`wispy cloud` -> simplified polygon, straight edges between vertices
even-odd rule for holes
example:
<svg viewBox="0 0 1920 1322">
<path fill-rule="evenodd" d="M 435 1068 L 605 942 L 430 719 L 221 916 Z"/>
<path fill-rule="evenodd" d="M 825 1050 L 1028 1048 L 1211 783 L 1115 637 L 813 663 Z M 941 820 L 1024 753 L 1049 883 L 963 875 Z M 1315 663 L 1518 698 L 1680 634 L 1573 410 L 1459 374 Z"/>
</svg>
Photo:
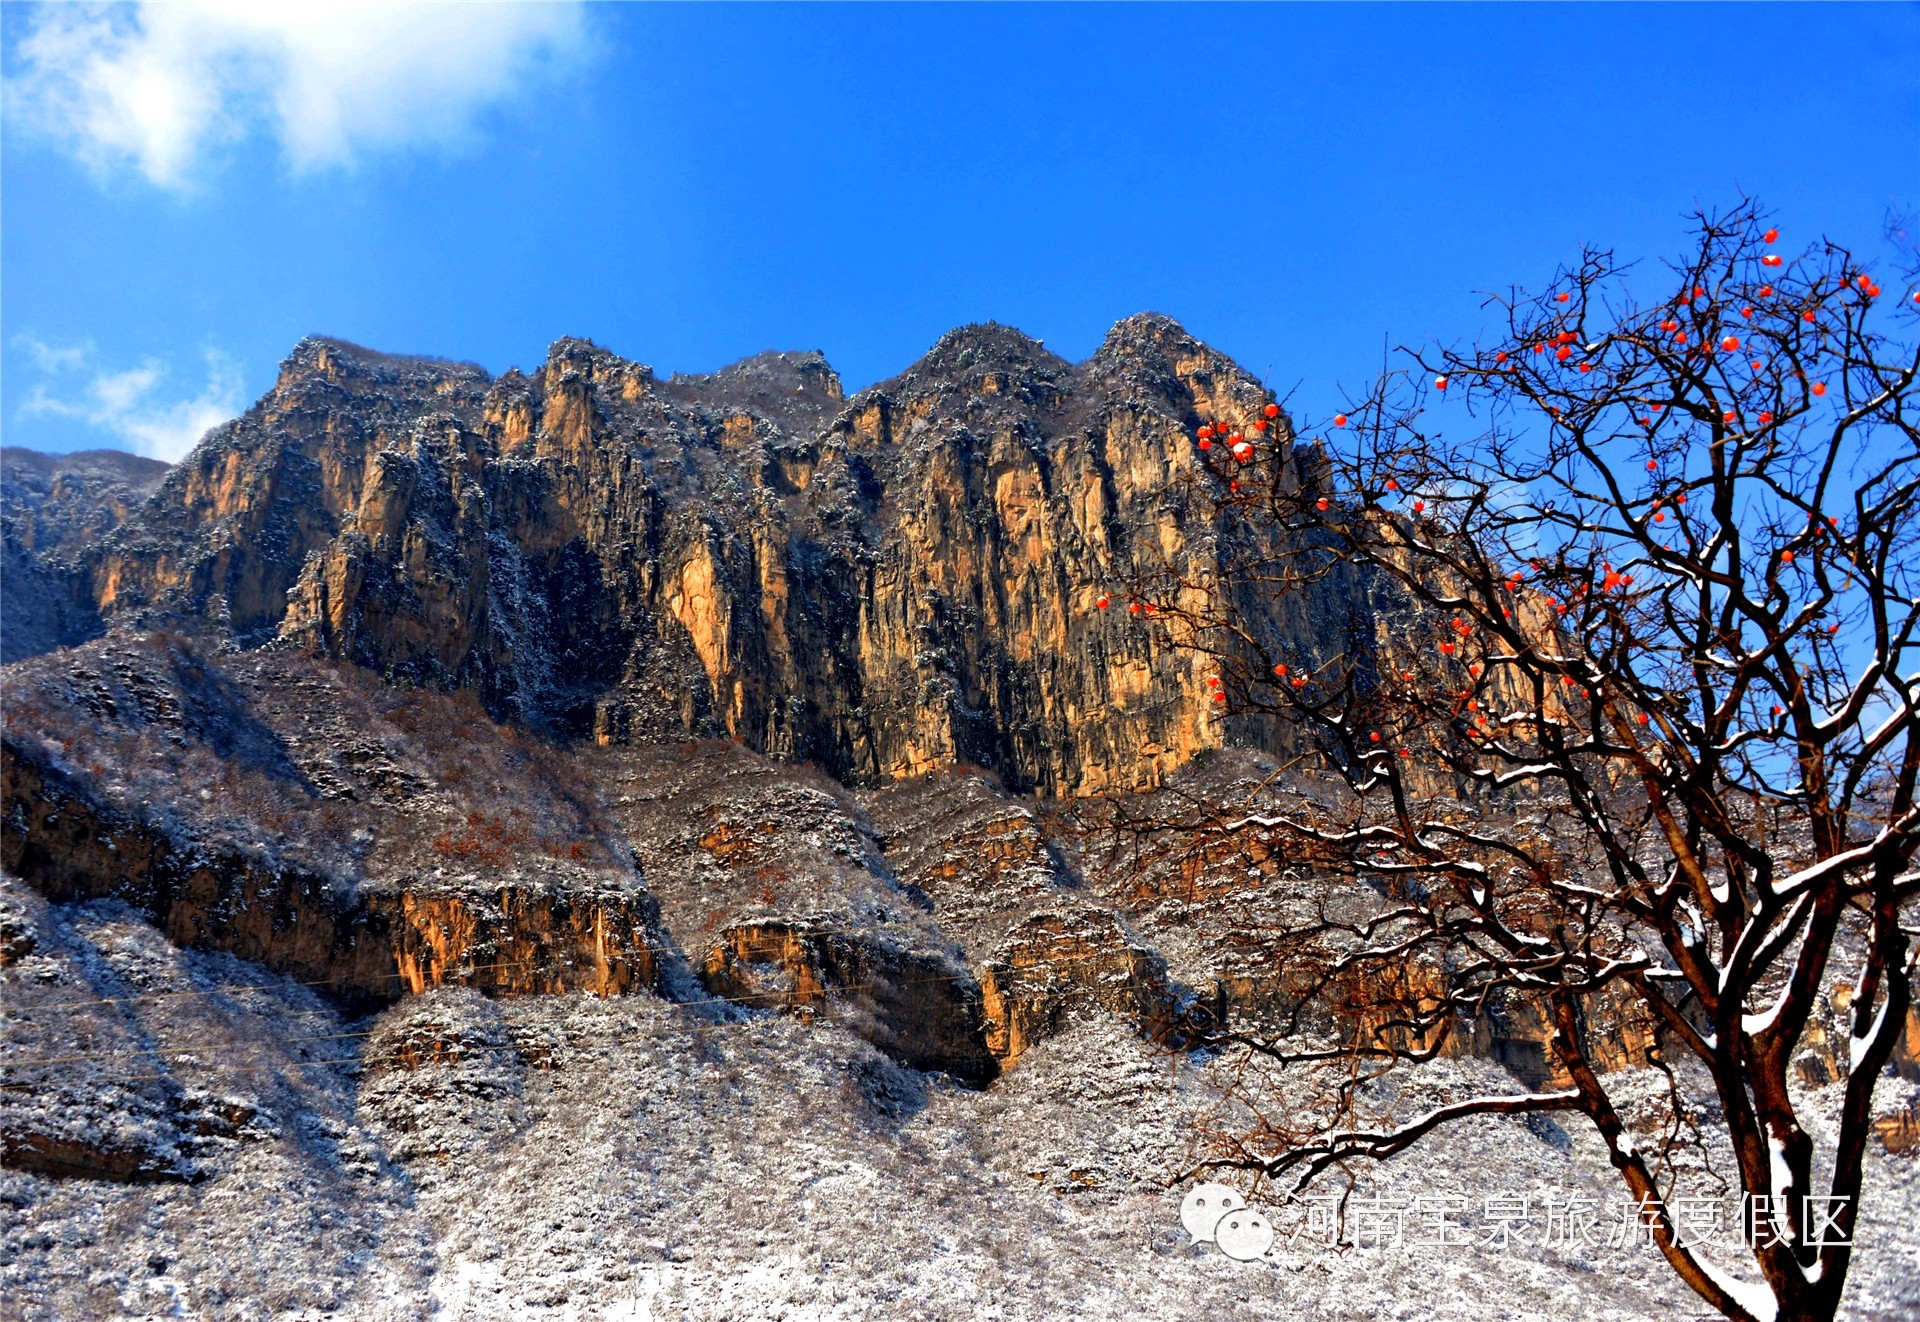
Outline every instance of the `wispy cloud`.
<svg viewBox="0 0 1920 1322">
<path fill-rule="evenodd" d="M 237 365 L 225 355 L 209 350 L 204 356 L 205 380 L 194 394 L 173 387 L 170 367 L 155 358 L 118 371 L 100 365 L 92 343 L 55 346 L 23 334 L 13 341 L 48 379 L 35 384 L 19 408 L 21 415 L 59 417 L 83 423 L 124 449 L 176 463 L 213 427 L 239 414 L 243 392 Z"/>
<path fill-rule="evenodd" d="M 31 336 L 15 336 L 14 345 L 26 353 L 37 369 L 44 373 L 50 373 L 74 370 L 84 365 L 91 351 L 91 346 L 87 344 L 60 346 L 51 345 Z"/>
<path fill-rule="evenodd" d="M 13 125 L 58 143 L 101 173 L 131 167 L 159 187 L 189 187 L 212 149 L 262 131 L 272 134 L 296 171 L 351 164 L 365 150 L 456 145 L 472 136 L 479 113 L 574 65 L 586 51 L 582 6 L 575 3 L 518 4 L 276 3 L 259 0 L 177 0 L 106 7 L 47 3 L 35 6 L 10 57 L 6 108 Z"/>
</svg>

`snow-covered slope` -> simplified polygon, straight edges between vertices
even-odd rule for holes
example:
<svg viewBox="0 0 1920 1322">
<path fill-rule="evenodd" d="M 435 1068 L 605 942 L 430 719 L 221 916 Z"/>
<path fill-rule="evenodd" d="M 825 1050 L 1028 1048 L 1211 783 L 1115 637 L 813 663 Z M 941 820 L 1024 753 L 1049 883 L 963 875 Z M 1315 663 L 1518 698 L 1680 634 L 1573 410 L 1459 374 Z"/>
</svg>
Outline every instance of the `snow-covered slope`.
<svg viewBox="0 0 1920 1322">
<path fill-rule="evenodd" d="M 1220 1063 L 1158 1051 L 1121 1020 L 1089 1012 L 983 1090 L 899 1066 L 826 1012 L 811 1023 L 712 1003 L 568 995 L 491 1000 L 467 988 L 443 988 L 353 1021 L 304 988 L 228 956 L 181 950 L 117 904 L 57 906 L 11 881 L 0 890 L 2 1131 L 61 1142 L 68 1174 L 0 1169 L 0 1318 L 890 1318 L 1668 1318 L 1701 1311 L 1648 1247 L 1419 1246 L 1420 1222 L 1409 1215 L 1402 1242 L 1328 1252 L 1302 1240 L 1250 1264 L 1187 1241 L 1173 1177 L 1192 1160 L 1220 1094 Z M 1488 1238 L 1487 1195 L 1621 1200 L 1598 1144 L 1575 1128 L 1490 1119 L 1449 1132 L 1359 1181 L 1355 1197 L 1462 1198 L 1466 1234 Z M 1892 1319 L 1920 1311 L 1920 1163 L 1875 1151 L 1850 1316 Z M 1402 1102 L 1503 1081 L 1489 1062 L 1450 1061 L 1407 1086 Z M 76 1165 L 112 1158 L 114 1179 L 76 1176 Z"/>
</svg>

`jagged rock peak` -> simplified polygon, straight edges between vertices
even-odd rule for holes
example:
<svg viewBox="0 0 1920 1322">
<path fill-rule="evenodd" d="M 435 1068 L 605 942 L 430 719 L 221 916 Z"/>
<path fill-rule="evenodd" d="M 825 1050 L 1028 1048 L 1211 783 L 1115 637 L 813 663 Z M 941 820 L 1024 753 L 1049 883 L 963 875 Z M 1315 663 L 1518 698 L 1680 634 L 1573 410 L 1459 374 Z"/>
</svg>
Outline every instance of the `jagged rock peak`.
<svg viewBox="0 0 1920 1322">
<path fill-rule="evenodd" d="M 562 336 L 549 346 L 547 354 L 547 363 L 601 363 L 638 366 L 611 350 L 586 337 Z"/>
<path fill-rule="evenodd" d="M 484 386 L 492 380 L 491 375 L 478 364 L 427 356 L 384 353 L 335 337 L 312 335 L 303 338 L 280 364 L 279 385 L 283 388 L 297 380 L 318 377 L 339 384 L 359 380 L 381 385 L 408 384 L 425 380 L 455 380 Z"/>
<path fill-rule="evenodd" d="M 647 396 L 659 382 L 650 366 L 626 358 L 586 338 L 565 336 L 550 344 L 545 363 L 536 374 L 538 385 L 548 392 L 566 382 L 584 382 L 609 389 L 615 397 L 631 402 Z"/>
<path fill-rule="evenodd" d="M 1200 418 L 1238 422 L 1249 419 L 1272 398 L 1264 385 L 1231 358 L 1199 340 L 1174 319 L 1158 313 L 1142 311 L 1115 324 L 1097 351 L 1081 368 L 1089 379 L 1106 391 L 1124 393 L 1144 391 L 1161 397 L 1167 405 Z M 1282 422 L 1282 434 L 1290 434 L 1290 423 Z"/>
<path fill-rule="evenodd" d="M 1181 355 L 1211 351 L 1174 318 L 1153 311 L 1144 311 L 1118 321 L 1109 331 L 1094 357 L 1137 356 L 1146 354 Z"/>
<path fill-rule="evenodd" d="M 1017 329 L 993 322 L 967 324 L 946 332 L 905 376 L 924 375 L 963 379 L 1010 368 L 1040 369 L 1044 371 L 1060 371 L 1070 366 L 1066 360 L 1046 349 L 1042 343 Z"/>
<path fill-rule="evenodd" d="M 789 394 L 812 392 L 834 401 L 845 397 L 839 376 L 821 351 L 789 351 L 767 350 L 740 360 L 711 373 L 677 373 L 668 379 L 670 384 L 693 391 L 711 391 L 731 393 L 771 390 Z"/>
<path fill-rule="evenodd" d="M 846 399 L 840 378 L 820 351 L 780 351 L 768 350 L 705 374 L 675 374 L 665 382 L 665 393 L 672 399 L 725 414 L 747 409 L 797 434 L 816 431 Z"/>
</svg>

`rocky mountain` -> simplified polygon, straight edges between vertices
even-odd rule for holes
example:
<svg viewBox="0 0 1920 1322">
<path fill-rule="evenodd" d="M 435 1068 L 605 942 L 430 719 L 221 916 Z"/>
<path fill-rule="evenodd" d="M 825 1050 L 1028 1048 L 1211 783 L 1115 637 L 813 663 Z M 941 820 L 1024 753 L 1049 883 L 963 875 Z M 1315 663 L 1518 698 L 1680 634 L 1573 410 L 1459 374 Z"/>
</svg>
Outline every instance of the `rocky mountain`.
<svg viewBox="0 0 1920 1322">
<path fill-rule="evenodd" d="M 0 523 L 24 550 L 38 555 L 69 560 L 128 519 L 135 508 L 153 494 L 170 467 L 161 461 L 112 450 L 91 450 L 49 455 L 16 446 L 0 447 Z"/>
<path fill-rule="evenodd" d="M 1166 795 L 1168 803 L 1244 801 L 1289 755 L 1285 731 L 1218 715 L 1202 658 L 1173 646 L 1151 603 L 1203 593 L 1248 543 L 1220 489 L 1248 471 L 1193 443 L 1204 421 L 1259 439 L 1267 480 L 1313 488 L 1320 465 L 1255 379 L 1162 316 L 1121 321 L 1087 362 L 1071 364 L 1000 325 L 956 329 L 906 372 L 849 398 L 819 354 L 764 354 L 710 375 L 665 378 L 582 340 L 560 340 L 532 375 L 304 340 L 261 400 L 166 472 L 146 462 L 9 453 L 8 526 L 29 572 L 7 582 L 8 635 L 49 602 L 87 615 L 99 636 L 8 668 L 0 862 L 61 902 L 113 896 L 135 904 L 175 939 L 256 960 L 363 1005 L 453 980 L 496 993 L 658 989 L 804 1013 L 855 1001 L 868 1039 L 909 1065 L 989 1079 L 1079 1010 L 1094 1006 L 1165 1042 L 1208 1016 L 1269 1014 L 1289 999 L 1258 934 L 1275 926 L 1298 866 L 1250 835 L 1195 837 L 1149 861 L 1091 857 L 1087 795 Z M 1246 602 L 1250 633 L 1306 664 L 1395 629 L 1395 599 L 1357 568 Z M 1523 1007 L 1495 1008 L 1469 1041 L 1526 1073 L 1542 1069 L 1546 1023 Z"/>
<path fill-rule="evenodd" d="M 532 375 L 381 355 L 329 340 L 307 340 L 284 363 L 276 386 L 240 419 L 212 433 L 139 513 L 89 551 L 90 600 L 110 619 L 173 611 L 215 621 L 244 646 L 276 639 L 359 664 L 397 681 L 476 691 L 494 715 L 605 743 L 715 734 L 867 784 L 963 763 L 990 768 L 1014 788 L 1073 794 L 1143 786 L 1229 735 L 1209 711 L 1201 663 L 1175 659 L 1126 607 L 1125 586 L 1152 574 L 1202 583 L 1224 553 L 1209 487 L 1224 475 L 1193 448 L 1192 429 L 1204 420 L 1253 429 L 1268 394 L 1250 376 L 1161 317 L 1122 321 L 1088 362 L 1070 365 L 1018 332 L 989 324 L 953 331 L 908 371 L 849 400 L 818 355 L 765 354 L 714 375 L 666 379 L 582 340 L 560 340 Z M 1308 653 L 1347 618 L 1354 585 L 1341 582 L 1289 606 L 1275 628 Z M 1271 442 L 1290 458 L 1293 437 L 1279 418 Z"/>
<path fill-rule="evenodd" d="M 718 1287 L 768 1222 L 687 1210 L 702 1248 L 666 1226 L 668 1184 L 751 1202 L 710 1167 L 723 1153 L 805 1206 L 871 1206 L 912 1219 L 916 1170 L 948 1201 L 916 1223 L 912 1241 L 969 1242 L 949 1316 L 1057 1316 L 1112 1272 L 1089 1267 L 1031 1304 L 976 1299 L 961 1280 L 1030 1281 L 1039 1251 L 957 1226 L 991 1204 L 1073 1222 L 1071 1253 L 1150 1276 L 1178 1255 L 1144 1226 L 1184 1146 L 1225 1094 L 1185 1045 L 1212 1018 L 1259 1019 L 1296 1003 L 1266 944 L 1307 868 L 1253 833 L 1197 824 L 1146 857 L 1114 850 L 1113 812 L 1177 821 L 1184 805 L 1248 801 L 1278 774 L 1308 784 L 1282 730 L 1217 714 L 1204 665 L 1159 626 L 1149 603 L 1200 596 L 1227 563 L 1266 552 L 1218 497 L 1237 470 L 1192 441 L 1204 421 L 1259 438 L 1265 480 L 1315 490 L 1320 464 L 1257 380 L 1162 316 L 1136 316 L 1077 365 L 1000 325 L 956 329 L 903 374 L 849 397 L 819 354 L 767 353 L 712 374 L 665 378 L 583 340 L 560 340 L 530 375 L 304 340 L 261 400 L 174 466 L 5 451 L 4 724 L 0 744 L 0 1294 L 45 1317 L 184 1309 L 215 1317 L 347 1308 L 356 1315 L 599 1316 L 613 1262 L 589 1244 L 605 1197 L 542 1210 L 555 1237 L 462 1221 L 464 1210 L 520 1196 L 489 1185 L 495 1165 L 523 1185 L 577 1143 L 657 1228 L 608 1241 L 631 1261 L 702 1264 L 687 1316 L 866 1315 L 909 1288 L 897 1268 L 802 1235 L 804 1286 Z M 1259 646 L 1310 665 L 1362 639 L 1393 639 L 1395 596 L 1350 565 L 1292 590 L 1244 603 Z M 1493 1006 L 1447 1069 L 1543 1078 L 1545 1025 L 1522 1006 Z M 262 1216 L 280 1186 L 299 1188 L 312 1233 L 276 1226 L 254 1267 L 190 1247 L 234 1235 L 212 1199 L 220 1188 Z M 1272 1316 L 1292 1268 L 1256 1285 L 1201 1274 L 1154 1296 L 1159 1313 Z M 102 1258 L 136 1243 L 147 1266 L 57 1267 L 44 1247 L 109 1214 L 147 1227 L 97 1241 Z M 1586 1182 L 1597 1158 L 1549 1132 L 1527 1152 L 1530 1179 Z M 565 1270 L 501 1266 L 501 1254 L 551 1239 Z M 746 1150 L 758 1124 L 795 1159 L 780 1175 Z M 1832 1048 L 1803 1064 L 1808 1086 L 1828 1086 L 1844 1065 Z M 1621 1316 L 1657 1315 L 1671 1300 L 1630 1291 Z M 1644 1044 L 1622 1027 L 1613 1063 L 1637 1069 Z M 1564 1312 L 1553 1284 L 1524 1302 Z"/>
<path fill-rule="evenodd" d="M 870 1039 L 912 1064 L 989 1078 L 1081 1003 L 1098 1004 L 1155 1036 L 1178 1035 L 1190 1017 L 1269 997 L 1223 924 L 1173 961 L 1138 929 L 1165 896 L 1111 888 L 1069 863 L 1066 836 L 1018 798 L 1153 789 L 1230 744 L 1278 747 L 1278 734 L 1216 716 L 1201 661 L 1175 650 L 1130 585 L 1169 578 L 1202 591 L 1236 536 L 1214 498 L 1232 475 L 1191 441 L 1202 419 L 1267 436 L 1281 481 L 1312 482 L 1314 465 L 1257 381 L 1161 316 L 1122 321 L 1088 362 L 1071 365 L 1016 331 L 988 324 L 949 333 L 913 368 L 850 399 L 818 354 L 765 354 L 710 375 L 666 379 L 581 340 L 561 340 L 531 376 L 306 340 L 263 399 L 208 438 L 126 517 L 70 518 L 36 563 L 67 576 L 110 633 L 13 668 L 4 749 L 6 867 L 58 899 L 129 898 L 171 933 L 373 1000 L 453 979 L 496 991 L 692 986 L 746 1003 L 810 1010 L 837 994 L 863 1002 Z M 1302 657 L 1336 650 L 1368 595 L 1348 575 L 1264 604 L 1267 625 Z M 1215 779 L 1263 776 L 1238 754 Z"/>
<path fill-rule="evenodd" d="M 51 455 L 9 445 L 0 449 L 0 553 L 7 596 L 0 621 L 0 663 L 37 654 L 99 633 L 99 620 L 76 562 L 81 552 L 121 523 L 156 489 L 169 467 L 162 462 L 107 449 Z"/>
</svg>

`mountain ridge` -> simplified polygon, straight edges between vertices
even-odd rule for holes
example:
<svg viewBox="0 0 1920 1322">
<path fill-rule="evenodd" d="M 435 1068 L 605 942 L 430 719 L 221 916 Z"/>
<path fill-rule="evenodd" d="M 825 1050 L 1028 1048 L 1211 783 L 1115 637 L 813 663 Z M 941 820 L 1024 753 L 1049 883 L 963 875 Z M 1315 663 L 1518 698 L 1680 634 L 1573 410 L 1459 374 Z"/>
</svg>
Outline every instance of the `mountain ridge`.
<svg viewBox="0 0 1920 1322">
<path fill-rule="evenodd" d="M 766 352 L 705 375 L 666 377 L 579 338 L 560 339 L 531 374 L 380 352 L 321 336 L 300 341 L 263 397 L 165 474 L 148 498 L 66 560 L 47 563 L 96 614 L 91 634 L 8 667 L 5 868 L 61 902 L 124 898 L 179 943 L 217 948 L 372 1001 L 453 981 L 498 994 L 646 989 L 810 1012 L 830 996 L 864 998 L 868 1039 L 912 1064 L 984 1079 L 1052 1033 L 1077 1004 L 1098 1004 L 1158 1037 L 1178 1037 L 1204 1005 L 1263 998 L 1258 971 L 1209 938 L 1171 963 L 1156 947 L 1188 919 L 1144 922 L 1135 896 L 1091 888 L 1038 804 L 1156 787 L 1235 744 L 1277 748 L 1279 732 L 1217 715 L 1203 664 L 1126 607 L 1125 583 L 1176 563 L 1199 582 L 1219 558 L 1218 466 L 1191 439 L 1199 417 L 1254 428 L 1270 398 L 1259 383 L 1162 316 L 1123 321 L 1078 365 L 994 322 L 955 328 L 900 374 L 847 397 L 821 354 Z M 1345 582 L 1325 601 L 1286 602 L 1270 621 L 1303 652 L 1336 646 Z M 1283 416 L 1267 438 L 1278 480 L 1300 481 Z M 1232 760 L 1215 778 L 1268 775 Z"/>
<path fill-rule="evenodd" d="M 668 377 L 576 338 L 523 374 L 303 340 L 271 390 L 136 498 L 125 480 L 8 492 L 4 637 L 39 608 L 42 644 L 8 656 L 0 753 L 0 989 L 19 1006 L 0 1114 L 1 1239 L 53 1315 L 76 1315 L 98 1263 L 182 1259 L 194 1274 L 273 1282 L 314 1262 L 353 1276 L 370 1236 L 432 1206 L 421 1244 L 470 1233 L 508 1171 L 517 1259 L 547 1261 L 539 1227 L 584 1213 L 522 1192 L 588 1165 L 646 1204 L 646 1234 L 678 1235 L 668 1192 L 753 1153 L 789 1179 L 780 1217 L 872 1159 L 893 1216 L 922 1204 L 929 1174 L 982 1195 L 941 1212 L 963 1228 L 1091 1204 L 1150 1249 L 1119 1258 L 1104 1228 L 1086 1250 L 1151 1281 L 1175 1262 L 1177 1199 L 1167 1194 L 1224 1095 L 1214 1052 L 1182 1050 L 1222 1021 L 1252 1031 L 1365 1014 L 1367 988 L 1304 986 L 1280 943 L 1307 903 L 1348 906 L 1377 879 L 1327 876 L 1253 824 L 1221 829 L 1207 809 L 1319 785 L 1278 728 L 1217 712 L 1204 661 L 1144 609 L 1259 545 L 1220 497 L 1234 480 L 1316 490 L 1321 462 L 1255 380 L 1165 317 L 1131 317 L 1077 365 L 1005 326 L 958 327 L 903 372 L 848 397 L 822 355 L 768 352 L 711 373 Z M 1264 645 L 1308 667 L 1347 647 L 1392 647 L 1399 607 L 1364 568 L 1337 563 L 1310 583 L 1246 602 Z M 1441 1085 L 1539 1087 L 1552 1077 L 1551 1024 L 1534 1002 L 1504 996 L 1448 1038 Z M 1520 1125 L 1454 1151 L 1604 1191 L 1611 1172 L 1597 1138 Z M 1611 1070 L 1647 1062 L 1643 1026 L 1599 1008 L 1588 1049 Z M 151 1236 L 116 1235 L 77 1257 L 63 1228 L 162 1204 Z M 1795 1064 L 1810 1087 L 1845 1073 L 1845 1026 L 1836 1020 Z M 1257 438 L 1262 462 L 1245 468 L 1195 443 L 1202 420 Z M 286 1189 L 333 1210 L 339 1234 L 281 1226 Z M 577 1287 L 589 1299 L 632 1254 L 619 1241 Z M 54 547 L 15 536 L 22 518 L 79 532 Z M 1220 1315 L 1272 1315 L 1226 1277 Z M 1878 1159 L 1897 1172 L 1904 1111 L 1891 1116 Z M 447 1279 L 500 1255 L 449 1247 Z M 434 1263 L 388 1251 L 424 1296 Z M 725 1210 L 697 1231 L 758 1238 Z M 1913 1202 L 1899 1191 L 1874 1216 L 1892 1225 Z M 707 1119 L 740 1144 L 718 1162 Z M 1420 811 L 1457 810 L 1447 784 Z"/>
<path fill-rule="evenodd" d="M 1143 313 L 1117 324 L 1088 359 L 1071 364 L 1021 332 L 992 322 L 954 328 L 904 371 L 848 397 L 823 355 L 767 351 L 710 373 L 666 377 L 585 339 L 561 338 L 531 374 L 371 350 L 326 336 L 303 339 L 283 363 L 273 388 L 169 471 L 152 497 L 80 556 L 75 591 L 103 620 L 177 614 L 212 620 L 244 646 L 286 642 L 439 688 L 474 688 L 493 712 L 601 741 L 725 733 L 773 755 L 818 760 L 843 777 L 882 780 L 954 761 L 989 766 L 1014 784 L 1070 794 L 1149 784 L 1199 750 L 1229 742 L 1209 708 L 1197 661 L 1182 665 L 1145 631 L 1094 610 L 1094 598 L 1169 567 L 1194 580 L 1218 571 L 1218 465 L 1194 449 L 1190 433 L 1203 419 L 1251 428 L 1270 396 L 1258 382 L 1164 316 Z M 1292 431 L 1282 415 L 1270 434 L 1282 470 L 1292 461 Z"/>
</svg>

